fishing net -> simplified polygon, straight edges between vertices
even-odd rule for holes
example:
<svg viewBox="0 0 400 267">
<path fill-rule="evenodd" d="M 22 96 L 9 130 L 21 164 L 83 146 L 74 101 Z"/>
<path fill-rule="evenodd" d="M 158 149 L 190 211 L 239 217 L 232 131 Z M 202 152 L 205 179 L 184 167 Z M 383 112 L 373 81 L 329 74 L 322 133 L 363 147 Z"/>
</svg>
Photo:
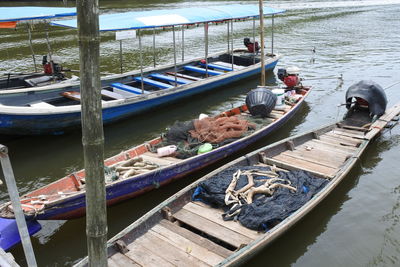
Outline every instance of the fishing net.
<svg viewBox="0 0 400 267">
<path fill-rule="evenodd" d="M 294 190 L 279 186 L 271 195 L 267 194 L 255 194 L 252 200 L 252 203 L 248 204 L 242 200 L 240 204 L 235 203 L 227 206 L 225 203 L 226 194 L 225 192 L 231 183 L 233 175 L 239 170 L 244 171 L 253 170 L 265 172 L 270 172 L 270 168 L 266 167 L 252 166 L 241 166 L 239 167 L 231 167 L 217 174 L 211 178 L 199 184 L 193 195 L 193 199 L 204 202 L 216 208 L 222 208 L 226 212 L 224 216 L 224 220 L 237 220 L 244 226 L 251 229 L 259 231 L 267 231 L 297 210 L 309 200 L 327 184 L 327 180 L 315 177 L 309 173 L 304 171 L 292 171 L 288 172 L 278 171 L 278 179 L 274 177 L 265 175 L 254 175 L 254 187 L 258 187 L 264 184 L 270 179 L 280 180 L 277 183 L 285 184 L 296 189 Z M 244 175 L 240 175 L 235 187 L 235 191 L 239 190 L 248 184 L 248 176 Z"/>
<path fill-rule="evenodd" d="M 227 139 L 238 138 L 242 136 L 250 128 L 255 129 L 255 125 L 252 124 L 245 120 L 240 119 L 236 116 L 229 117 L 219 117 L 221 118 L 208 117 L 201 120 L 195 120 L 194 123 L 195 130 L 190 130 L 189 132 L 193 138 L 195 138 L 202 142 L 207 142 L 217 144 L 222 142 Z"/>
</svg>

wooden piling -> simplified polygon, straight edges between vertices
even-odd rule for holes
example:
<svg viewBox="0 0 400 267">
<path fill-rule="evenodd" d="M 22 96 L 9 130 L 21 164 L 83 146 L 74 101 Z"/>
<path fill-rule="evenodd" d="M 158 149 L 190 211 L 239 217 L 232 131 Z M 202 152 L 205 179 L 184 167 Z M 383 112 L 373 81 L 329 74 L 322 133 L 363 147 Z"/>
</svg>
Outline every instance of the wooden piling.
<svg viewBox="0 0 400 267">
<path fill-rule="evenodd" d="M 99 69 L 99 46 L 100 42 L 99 29 L 99 7 L 98 0 L 77 0 L 78 33 L 80 53 L 80 78 L 82 109 L 82 141 L 84 153 L 84 161 L 86 176 L 86 202 L 87 214 L 86 218 L 87 230 L 87 246 L 88 250 L 89 266 L 106 267 L 107 263 L 106 245 L 107 239 L 106 195 L 105 191 L 104 168 L 104 137 L 102 120 L 101 96 L 100 91 L 101 85 Z"/>
</svg>

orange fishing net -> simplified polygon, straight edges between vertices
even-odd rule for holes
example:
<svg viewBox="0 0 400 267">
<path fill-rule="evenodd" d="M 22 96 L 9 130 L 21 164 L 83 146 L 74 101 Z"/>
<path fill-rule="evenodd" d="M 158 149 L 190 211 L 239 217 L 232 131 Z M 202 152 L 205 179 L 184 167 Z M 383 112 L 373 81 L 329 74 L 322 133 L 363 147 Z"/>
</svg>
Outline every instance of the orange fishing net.
<svg viewBox="0 0 400 267">
<path fill-rule="evenodd" d="M 246 120 L 242 120 L 236 116 L 226 117 L 214 118 L 210 117 L 199 120 L 195 120 L 194 123 L 195 130 L 188 131 L 194 139 L 195 137 L 202 142 L 216 143 L 220 143 L 226 139 L 234 138 L 238 138 L 242 136 L 249 128 L 255 129 L 255 125 L 254 125 Z"/>
</svg>

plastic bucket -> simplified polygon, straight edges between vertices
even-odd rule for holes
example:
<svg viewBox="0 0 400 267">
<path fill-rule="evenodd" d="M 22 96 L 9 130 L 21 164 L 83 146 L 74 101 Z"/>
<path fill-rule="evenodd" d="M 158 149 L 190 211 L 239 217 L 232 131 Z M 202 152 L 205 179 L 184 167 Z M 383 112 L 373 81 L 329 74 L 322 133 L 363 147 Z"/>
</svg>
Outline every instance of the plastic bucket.
<svg viewBox="0 0 400 267">
<path fill-rule="evenodd" d="M 284 105 L 284 98 L 285 90 L 283 89 L 273 89 L 272 91 L 276 96 L 277 97 L 276 106 L 280 106 Z"/>
</svg>

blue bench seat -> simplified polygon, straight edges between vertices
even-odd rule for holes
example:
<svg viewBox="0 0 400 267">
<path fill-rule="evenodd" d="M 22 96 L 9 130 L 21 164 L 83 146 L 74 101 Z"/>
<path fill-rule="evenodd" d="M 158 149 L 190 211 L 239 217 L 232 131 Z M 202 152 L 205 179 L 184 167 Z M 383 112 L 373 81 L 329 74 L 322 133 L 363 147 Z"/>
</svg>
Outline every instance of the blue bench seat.
<svg viewBox="0 0 400 267">
<path fill-rule="evenodd" d="M 207 74 L 213 76 L 219 75 L 224 73 L 222 72 L 216 71 L 208 69 L 210 70 L 206 71 L 206 69 L 198 67 L 192 66 L 184 66 L 184 69 L 190 71 L 197 72 L 203 74 L 209 73 Z"/>
<path fill-rule="evenodd" d="M 210 63 L 208 63 L 208 67 L 211 68 L 224 71 L 232 71 L 232 68 L 230 67 L 223 66 Z M 207 65 L 204 63 L 200 63 L 201 66 L 205 67 Z"/>
<path fill-rule="evenodd" d="M 169 89 L 175 87 L 169 84 L 164 83 L 149 79 L 150 78 L 143 78 L 143 83 L 147 84 L 163 89 Z M 135 77 L 134 80 L 135 80 L 141 83 L 142 79 L 141 77 Z"/>
<path fill-rule="evenodd" d="M 119 83 L 112 83 L 111 86 L 118 89 L 131 93 L 136 94 L 142 94 L 142 90 L 138 88 L 130 86 L 125 84 Z M 148 94 L 149 93 L 148 91 L 144 91 L 144 94 Z"/>
<path fill-rule="evenodd" d="M 175 78 L 174 76 L 170 76 L 157 73 L 154 73 L 149 75 L 150 77 L 166 81 L 175 83 Z M 180 84 L 187 84 L 193 82 L 193 81 L 188 80 L 177 77 L 176 80 L 177 83 Z"/>
</svg>

